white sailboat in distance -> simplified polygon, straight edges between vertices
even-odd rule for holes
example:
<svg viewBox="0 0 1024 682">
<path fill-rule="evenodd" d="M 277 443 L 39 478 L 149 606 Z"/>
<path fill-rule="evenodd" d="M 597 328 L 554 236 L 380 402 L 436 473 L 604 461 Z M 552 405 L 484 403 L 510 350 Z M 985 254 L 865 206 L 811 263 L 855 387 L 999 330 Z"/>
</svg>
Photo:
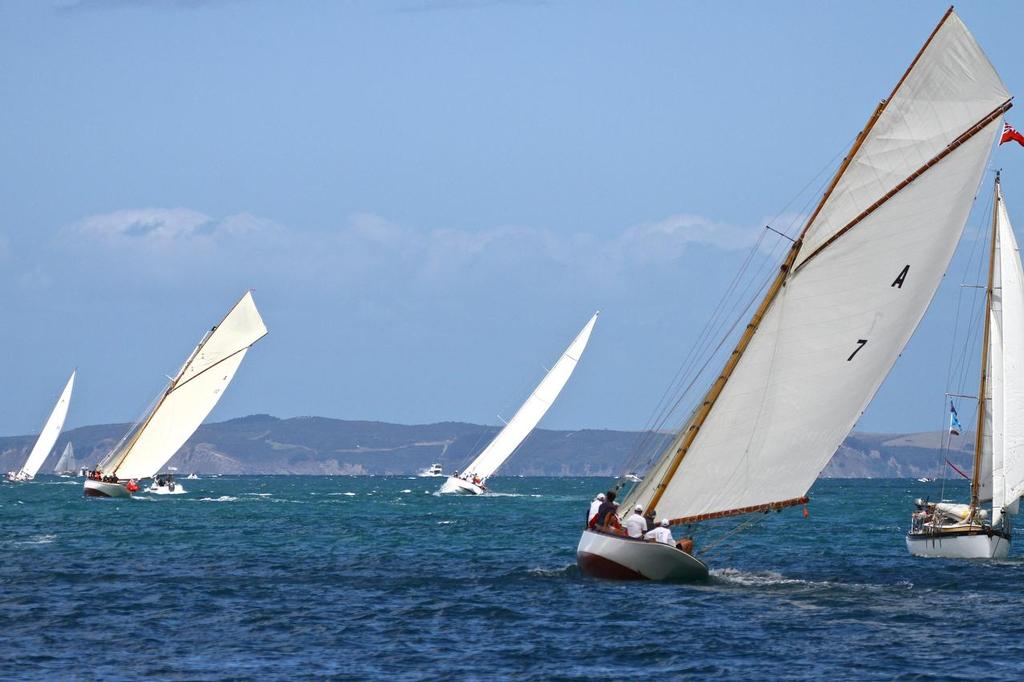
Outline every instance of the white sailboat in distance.
<svg viewBox="0 0 1024 682">
<path fill-rule="evenodd" d="M 56 404 L 53 408 L 26 461 L 17 472 L 8 472 L 7 476 L 10 481 L 28 481 L 33 479 L 49 455 L 61 433 L 68 411 L 75 378 L 77 370 L 74 370 L 69 378 Z"/>
<path fill-rule="evenodd" d="M 1004 558 L 1008 556 L 1012 538 L 1012 517 L 1018 513 L 1020 496 L 1024 493 L 1024 270 L 997 174 L 995 182 L 989 272 L 986 290 L 986 311 L 984 326 L 979 394 L 985 398 L 978 403 L 974 463 L 969 504 L 917 500 L 906 542 L 909 552 L 916 556 L 958 558 Z"/>
<path fill-rule="evenodd" d="M 231 381 L 250 347 L 268 333 L 254 302 L 251 290 L 241 298 L 218 325 L 208 331 L 143 419 L 131 428 L 84 482 L 84 495 L 94 497 L 126 497 L 138 489 L 137 480 L 154 477 L 196 430 L 214 407 Z"/>
<path fill-rule="evenodd" d="M 77 465 L 74 454 L 74 449 L 71 441 L 68 441 L 57 463 L 54 468 L 54 473 L 63 476 L 70 476 L 77 473 Z"/>
<path fill-rule="evenodd" d="M 863 412 L 902 351 L 928 307 L 961 236 L 1011 95 L 962 21 L 950 7 L 889 96 L 877 106 L 787 254 L 729 358 L 674 439 L 621 502 L 622 511 L 639 507 L 676 526 L 806 504 L 808 490 Z M 705 543 L 689 554 L 676 546 L 627 537 L 611 524 L 583 531 L 576 553 L 582 573 L 605 578 L 690 580 L 708 576 L 708 567 L 698 556 Z"/>
<path fill-rule="evenodd" d="M 483 494 L 486 489 L 486 480 L 493 475 L 516 450 L 533 430 L 557 398 L 573 373 L 587 344 L 599 314 L 595 313 L 504 428 L 498 434 L 461 473 L 450 475 L 439 491 L 443 494 Z"/>
</svg>

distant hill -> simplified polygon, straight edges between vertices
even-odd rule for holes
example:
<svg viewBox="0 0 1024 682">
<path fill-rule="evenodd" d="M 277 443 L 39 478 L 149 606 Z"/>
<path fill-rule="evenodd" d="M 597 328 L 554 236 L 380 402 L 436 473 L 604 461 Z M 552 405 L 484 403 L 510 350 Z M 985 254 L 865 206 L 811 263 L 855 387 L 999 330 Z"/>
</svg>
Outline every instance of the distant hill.
<svg viewBox="0 0 1024 682">
<path fill-rule="evenodd" d="M 423 425 L 407 425 L 310 417 L 281 419 L 267 415 L 255 415 L 202 426 L 168 464 L 183 472 L 234 474 L 288 474 L 311 475 L 352 474 L 410 474 L 439 461 L 447 472 L 463 467 L 498 431 L 498 427 L 451 422 Z M 619 474 L 642 438 L 643 433 L 609 430 L 558 431 L 537 429 L 502 470 L 501 474 L 535 476 L 611 476 Z M 821 476 L 839 478 L 888 478 L 934 476 L 939 459 L 940 433 L 876 434 L 855 432 L 848 437 Z M 126 431 L 125 423 L 80 427 L 63 434 L 41 472 L 51 472 L 66 441 L 71 440 L 79 463 L 91 465 L 99 461 Z M 22 464 L 36 436 L 0 437 L 0 471 L 14 470 Z M 973 446 L 971 434 L 953 438 L 949 456 L 958 466 L 969 469 Z M 655 435 L 651 438 L 665 442 L 665 436 Z"/>
</svg>

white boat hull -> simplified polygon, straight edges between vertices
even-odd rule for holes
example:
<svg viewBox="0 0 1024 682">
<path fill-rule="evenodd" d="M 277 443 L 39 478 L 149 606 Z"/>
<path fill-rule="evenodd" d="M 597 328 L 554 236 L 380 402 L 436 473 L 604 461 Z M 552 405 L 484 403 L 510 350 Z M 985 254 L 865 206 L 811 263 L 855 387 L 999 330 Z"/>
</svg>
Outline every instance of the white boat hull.
<svg viewBox="0 0 1024 682">
<path fill-rule="evenodd" d="M 132 495 L 127 489 L 124 484 L 116 483 L 112 483 L 87 479 L 84 483 L 84 495 L 88 497 L 121 498 L 127 498 Z"/>
<path fill-rule="evenodd" d="M 1010 540 L 997 533 L 990 534 L 984 531 L 975 530 L 951 533 L 913 533 L 906 536 L 907 549 L 913 556 L 937 558 L 982 559 L 1004 559 L 1009 555 Z"/>
<path fill-rule="evenodd" d="M 485 492 L 484 488 L 473 483 L 450 475 L 439 491 L 442 494 L 454 494 L 479 495 Z"/>
<path fill-rule="evenodd" d="M 705 579 L 709 574 L 706 564 L 674 546 L 585 530 L 582 535 L 577 550 L 577 562 L 582 574 L 598 578 L 628 580 L 690 581 Z"/>
</svg>

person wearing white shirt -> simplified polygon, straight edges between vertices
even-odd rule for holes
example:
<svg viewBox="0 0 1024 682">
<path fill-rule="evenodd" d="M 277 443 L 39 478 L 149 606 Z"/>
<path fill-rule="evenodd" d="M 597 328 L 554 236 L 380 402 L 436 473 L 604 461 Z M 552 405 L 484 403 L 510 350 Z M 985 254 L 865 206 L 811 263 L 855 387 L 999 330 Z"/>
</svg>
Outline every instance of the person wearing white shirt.
<svg viewBox="0 0 1024 682">
<path fill-rule="evenodd" d="M 653 540 L 657 542 L 669 545 L 674 546 L 675 542 L 671 531 L 669 527 L 669 520 L 665 518 L 661 520 L 659 526 L 645 534 L 644 538 L 648 540 Z"/>
<path fill-rule="evenodd" d="M 601 505 L 605 500 L 605 494 L 600 492 L 592 502 L 589 508 L 589 512 L 587 518 L 586 523 L 589 527 L 591 520 L 593 520 Z"/>
<path fill-rule="evenodd" d="M 625 526 L 629 537 L 638 539 L 642 538 L 647 529 L 647 520 L 642 516 L 643 508 L 641 505 L 635 505 L 634 512 L 627 520 Z"/>
</svg>

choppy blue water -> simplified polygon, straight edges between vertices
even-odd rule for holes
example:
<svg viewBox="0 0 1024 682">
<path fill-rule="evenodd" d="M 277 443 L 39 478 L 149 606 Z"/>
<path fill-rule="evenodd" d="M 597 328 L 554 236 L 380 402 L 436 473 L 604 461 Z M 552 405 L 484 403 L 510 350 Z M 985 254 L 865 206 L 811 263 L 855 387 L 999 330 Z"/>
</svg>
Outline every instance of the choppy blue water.
<svg viewBox="0 0 1024 682">
<path fill-rule="evenodd" d="M 582 578 L 573 557 L 588 501 L 606 480 L 494 478 L 496 494 L 475 498 L 434 496 L 441 479 L 318 477 L 241 477 L 187 481 L 188 495 L 113 501 L 81 498 L 81 481 L 44 477 L 33 484 L 0 484 L 3 560 L 0 564 L 0 677 L 7 679 L 249 678 L 460 679 L 659 679 L 686 674 L 738 678 L 1009 678 L 1024 670 L 1024 649 L 1018 624 L 1024 613 L 1024 561 L 970 562 L 913 559 L 906 554 L 903 538 L 913 497 L 934 492 L 934 486 L 910 481 L 823 480 L 814 487 L 809 519 L 797 509 L 769 515 L 709 556 L 714 576 L 700 585 L 619 583 Z M 731 524 L 696 535 L 698 547 L 705 546 Z"/>
</svg>

